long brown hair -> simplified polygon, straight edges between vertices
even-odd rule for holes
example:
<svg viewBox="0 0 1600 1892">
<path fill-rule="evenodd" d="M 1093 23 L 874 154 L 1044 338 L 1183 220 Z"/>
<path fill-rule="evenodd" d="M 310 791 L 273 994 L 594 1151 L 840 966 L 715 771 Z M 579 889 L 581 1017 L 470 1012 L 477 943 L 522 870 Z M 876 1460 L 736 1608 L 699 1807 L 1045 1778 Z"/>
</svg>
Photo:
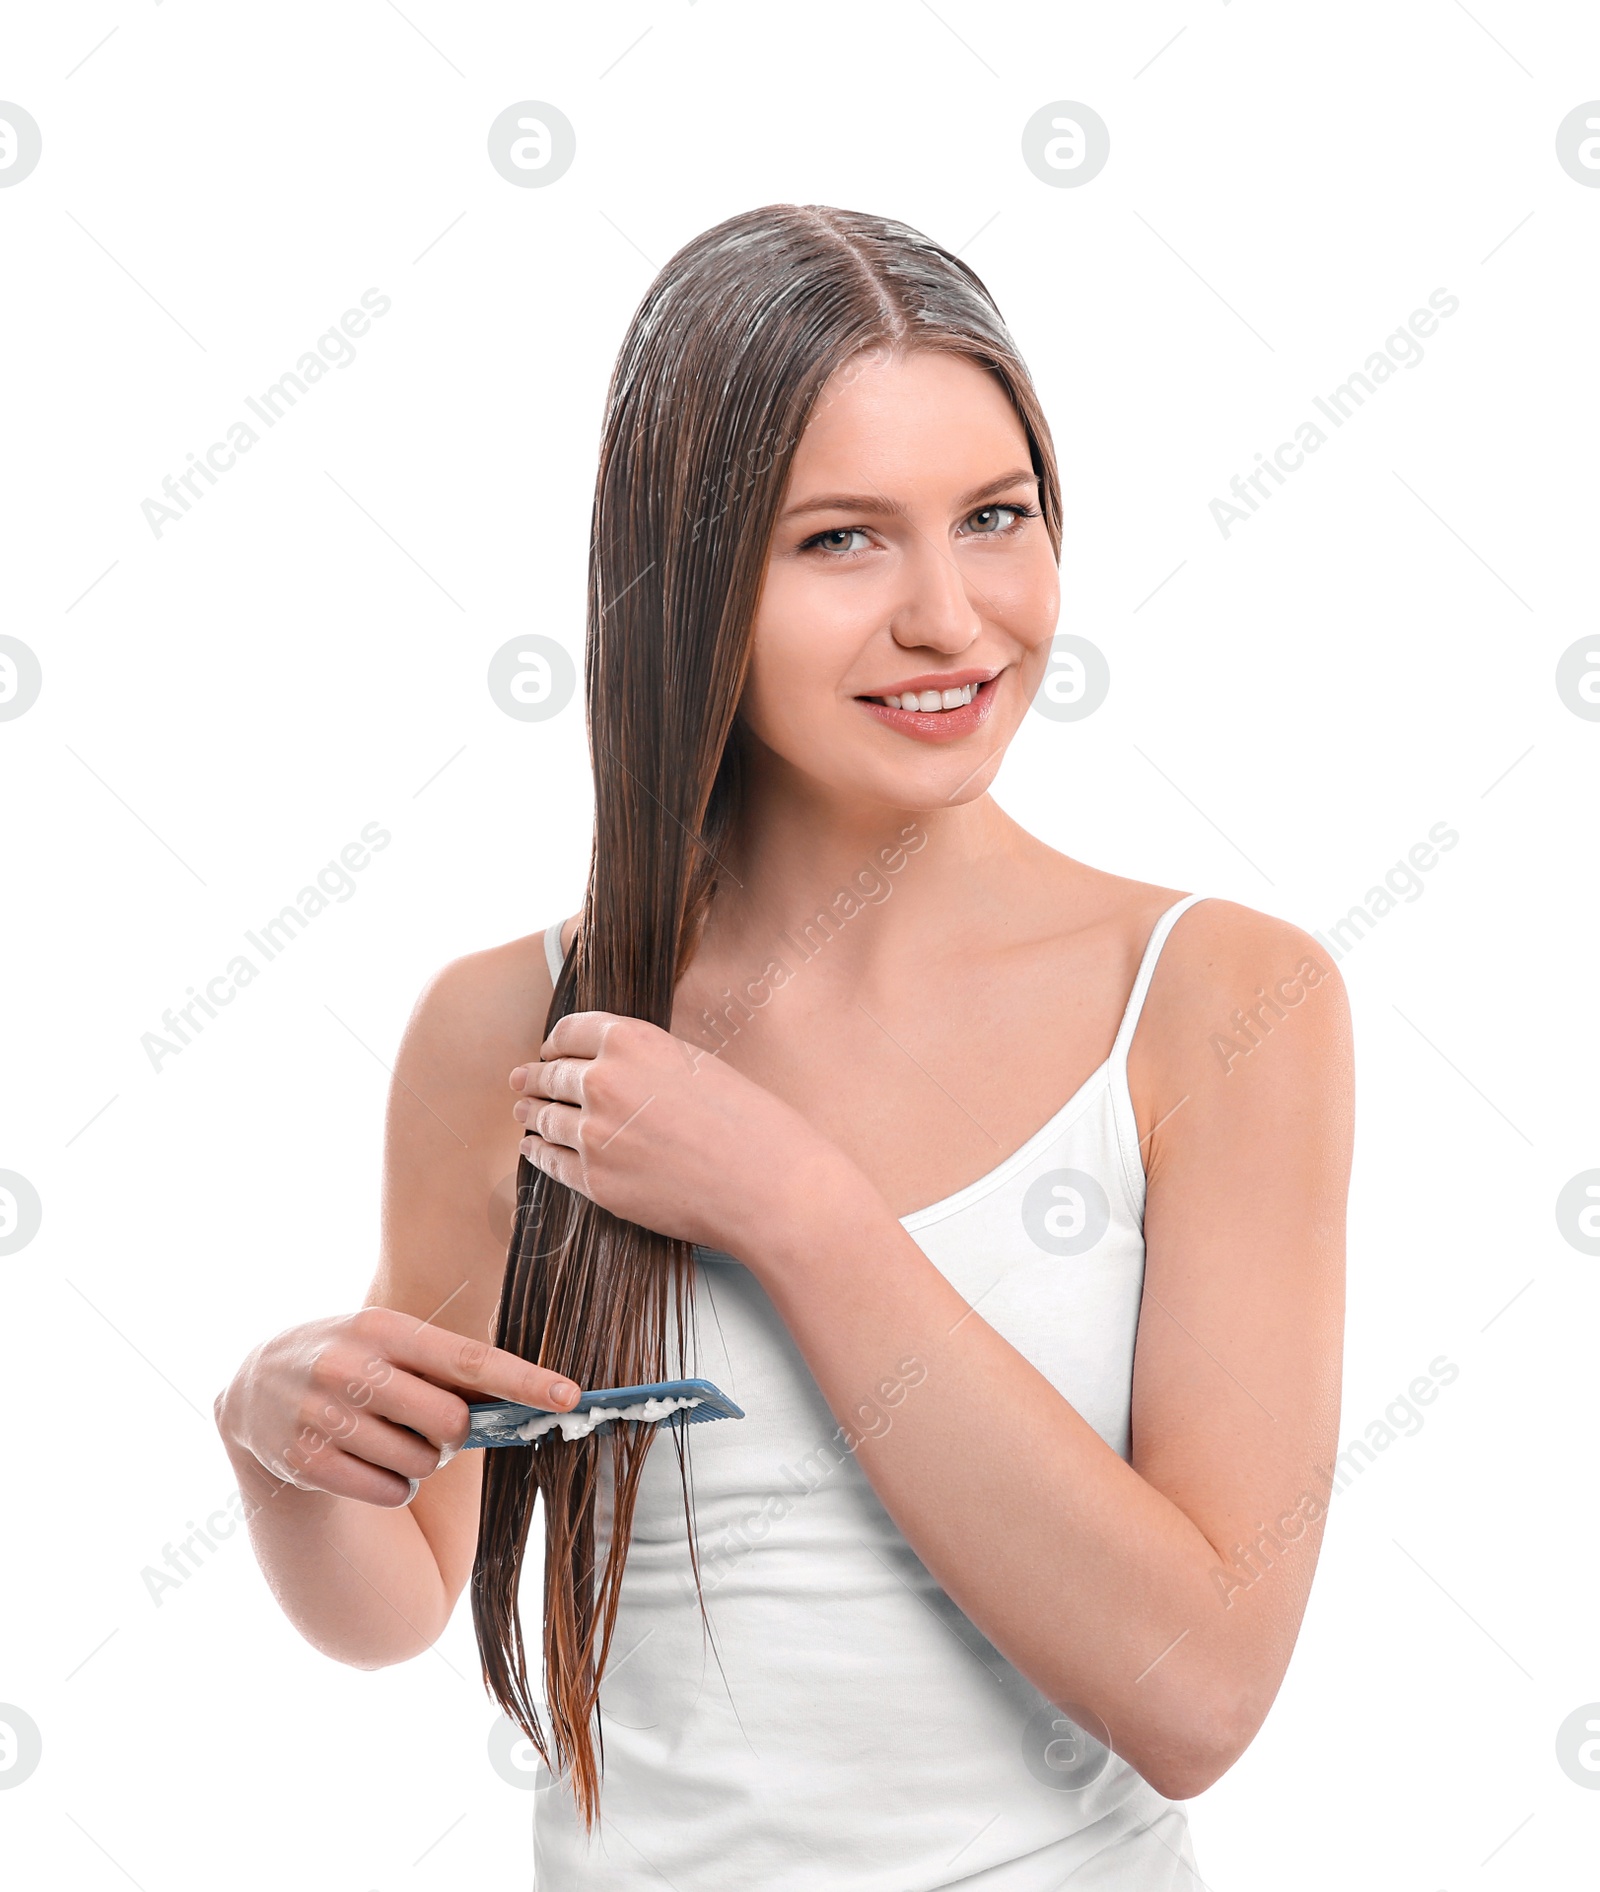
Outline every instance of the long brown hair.
<svg viewBox="0 0 1600 1892">
<path fill-rule="evenodd" d="M 579 926 L 546 1014 L 546 1032 L 569 1011 L 606 1010 L 670 1027 L 674 993 L 693 956 L 740 807 L 742 741 L 736 722 L 768 547 L 798 438 L 829 376 L 864 350 L 960 352 L 997 374 L 1027 432 L 1047 530 L 1060 551 L 1060 497 L 1052 444 L 1032 383 L 987 289 L 968 266 L 909 226 L 823 206 L 773 205 L 733 217 L 687 243 L 662 269 L 631 321 L 609 388 L 592 519 L 584 670 L 595 812 L 591 860 Z M 619 1602 L 634 1505 L 654 1427 L 615 1427 L 607 1440 L 546 1438 L 535 1448 L 487 1452 L 472 1590 L 474 1622 L 487 1688 L 557 1776 L 568 1770 L 586 1829 L 597 1821 L 603 1754 L 592 1727 Z M 496 1344 L 594 1388 L 647 1383 L 693 1371 L 683 1356 L 693 1305 L 693 1247 L 617 1218 L 521 1160 Z M 544 1685 L 554 1756 L 541 1733 L 516 1603 L 531 1518 L 541 1495 L 544 1515 Z M 605 1444 L 613 1478 L 612 1535 L 597 1573 L 595 1513 Z M 700 1591 L 683 1433 L 675 1430 L 692 1568 Z M 671 1321 L 679 1358 L 667 1360 Z"/>
</svg>

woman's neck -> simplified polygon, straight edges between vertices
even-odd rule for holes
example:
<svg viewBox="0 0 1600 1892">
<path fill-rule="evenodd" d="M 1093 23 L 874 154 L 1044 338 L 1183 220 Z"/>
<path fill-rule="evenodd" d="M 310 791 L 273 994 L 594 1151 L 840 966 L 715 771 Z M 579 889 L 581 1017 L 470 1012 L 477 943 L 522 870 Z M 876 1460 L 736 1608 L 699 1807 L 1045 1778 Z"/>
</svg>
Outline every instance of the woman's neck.
<svg viewBox="0 0 1600 1892">
<path fill-rule="evenodd" d="M 1030 837 L 986 794 L 959 806 L 929 810 L 901 809 L 818 796 L 764 792 L 758 787 L 746 797 L 738 827 L 718 866 L 718 885 L 702 947 L 718 963 L 755 964 L 782 939 L 827 942 L 835 970 L 853 980 L 871 979 L 874 967 L 894 964 L 990 901 L 997 880 L 1014 871 Z"/>
</svg>

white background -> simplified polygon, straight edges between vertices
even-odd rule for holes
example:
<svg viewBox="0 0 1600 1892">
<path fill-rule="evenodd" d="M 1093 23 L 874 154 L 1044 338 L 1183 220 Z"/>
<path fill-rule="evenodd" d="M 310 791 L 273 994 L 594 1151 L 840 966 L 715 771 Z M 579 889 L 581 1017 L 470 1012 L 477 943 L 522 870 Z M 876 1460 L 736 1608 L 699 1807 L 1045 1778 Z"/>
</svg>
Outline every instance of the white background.
<svg viewBox="0 0 1600 1892">
<path fill-rule="evenodd" d="M 1599 196 L 1556 163 L 1557 123 L 1600 92 L 1600 17 L 1587 7 L 1428 0 L 1074 7 L 779 4 L 162 6 L 124 2 L 13 13 L 0 89 L 43 127 L 39 168 L 0 198 L 2 630 L 38 654 L 43 693 L 0 731 L 6 909 L 0 1167 L 26 1176 L 44 1203 L 41 1233 L 0 1262 L 6 1471 L 0 1691 L 44 1732 L 39 1770 L 0 1796 L 0 1839 L 12 1885 L 414 1889 L 528 1883 L 530 1798 L 493 1772 L 467 1608 L 433 1654 L 373 1675 L 316 1656 L 277 1613 L 241 1530 L 157 1606 L 141 1574 L 233 1489 L 209 1405 L 250 1345 L 284 1325 L 358 1304 L 373 1266 L 386 1071 L 416 992 L 441 963 L 576 910 L 590 809 L 580 701 L 547 724 L 512 721 L 485 688 L 492 653 L 533 629 L 579 653 L 593 454 L 609 362 L 656 265 L 706 225 L 765 201 L 817 201 L 898 216 L 962 252 L 993 289 L 1039 382 L 1061 454 L 1067 518 L 1063 624 L 1107 653 L 1111 695 L 1083 722 L 1028 718 L 996 788 L 1003 805 L 1056 847 L 1114 872 L 1219 894 L 1325 931 L 1441 820 L 1461 840 L 1342 962 L 1357 1022 L 1359 1094 L 1342 1443 L 1358 1437 L 1441 1354 L 1460 1376 L 1336 1501 L 1304 1631 L 1279 1699 L 1250 1751 L 1190 1812 L 1209 1887 L 1482 1889 L 1567 1884 L 1595 1852 L 1600 1800 L 1557 1765 L 1557 1727 L 1600 1693 L 1593 1601 L 1592 1338 L 1600 1263 L 1561 1235 L 1557 1192 L 1600 1160 L 1592 1095 L 1595 723 L 1557 695 L 1557 658 L 1593 632 Z M 154 1071 L 140 1040 L 374 820 L 393 842 L 202 1036 Z M 1224 539 L 1208 509 L 1441 287 L 1460 309 L 1255 515 Z M 140 510 L 374 286 L 393 306 L 325 380 L 157 539 Z M 554 102 L 577 127 L 577 161 L 549 188 L 514 189 L 486 161 L 490 121 L 523 99 Z M 1022 163 L 1021 126 L 1055 99 L 1088 102 L 1110 125 L 1111 161 L 1082 188 L 1050 188 Z"/>
</svg>

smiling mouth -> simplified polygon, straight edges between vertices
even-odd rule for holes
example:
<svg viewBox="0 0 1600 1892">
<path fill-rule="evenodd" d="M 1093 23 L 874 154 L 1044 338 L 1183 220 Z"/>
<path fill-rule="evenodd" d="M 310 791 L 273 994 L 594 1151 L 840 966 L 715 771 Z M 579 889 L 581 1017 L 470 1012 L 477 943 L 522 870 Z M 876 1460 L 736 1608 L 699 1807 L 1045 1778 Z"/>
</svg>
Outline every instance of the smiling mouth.
<svg viewBox="0 0 1600 1892">
<path fill-rule="evenodd" d="M 907 691 L 881 696 L 856 696 L 858 704 L 872 704 L 873 710 L 891 710 L 910 715 L 925 715 L 932 718 L 958 714 L 991 695 L 1005 670 L 997 670 L 995 674 L 973 679 L 968 671 L 968 681 L 951 685 L 932 685 L 920 691 Z"/>
<path fill-rule="evenodd" d="M 930 689 L 885 696 L 863 695 L 855 699 L 885 728 L 924 742 L 958 740 L 976 732 L 988 721 L 1003 669 L 984 680 L 965 683 L 945 689 Z"/>
<path fill-rule="evenodd" d="M 941 691 L 934 689 L 880 697 L 865 697 L 860 700 L 915 713 L 940 714 L 966 707 L 973 701 L 982 686 L 976 683 L 970 683 L 960 687 Z"/>
</svg>

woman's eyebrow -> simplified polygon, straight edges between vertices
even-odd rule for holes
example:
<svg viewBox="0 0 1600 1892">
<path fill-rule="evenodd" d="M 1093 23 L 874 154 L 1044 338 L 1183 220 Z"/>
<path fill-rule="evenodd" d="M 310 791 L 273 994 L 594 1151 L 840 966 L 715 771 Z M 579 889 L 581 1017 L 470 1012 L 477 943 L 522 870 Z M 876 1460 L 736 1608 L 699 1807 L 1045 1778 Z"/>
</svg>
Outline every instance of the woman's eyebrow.
<svg viewBox="0 0 1600 1892">
<path fill-rule="evenodd" d="M 818 512 L 838 511 L 875 514 L 881 516 L 901 516 L 905 509 L 900 503 L 880 493 L 860 494 L 836 493 L 809 497 L 786 509 L 782 517 L 786 519 Z M 977 505 L 996 494 L 1022 483 L 1036 483 L 1037 476 L 1032 468 L 1011 470 L 957 498 L 957 510 L 964 510 Z"/>
</svg>

